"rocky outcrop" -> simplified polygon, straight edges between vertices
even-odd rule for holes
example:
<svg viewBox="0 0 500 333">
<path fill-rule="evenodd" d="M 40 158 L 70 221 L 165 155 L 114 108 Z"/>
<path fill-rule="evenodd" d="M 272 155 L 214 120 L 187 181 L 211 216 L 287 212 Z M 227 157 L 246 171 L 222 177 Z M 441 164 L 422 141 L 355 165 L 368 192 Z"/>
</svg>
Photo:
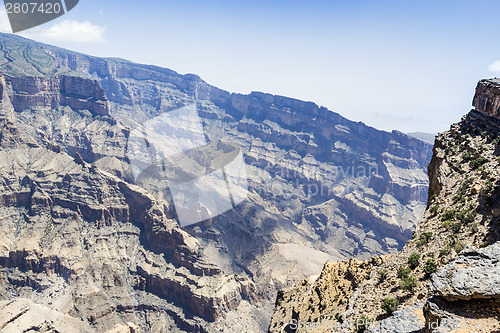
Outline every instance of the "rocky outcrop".
<svg viewBox="0 0 500 333">
<path fill-rule="evenodd" d="M 63 332 L 74 333 L 85 332 L 85 333 L 96 332 L 88 324 L 78 319 L 35 303 L 26 299 L 19 298 L 9 301 L 0 301 L 0 330 L 7 333 L 28 332 Z M 122 330 L 124 333 L 129 331 Z"/>
<path fill-rule="evenodd" d="M 8 77 L 6 81 L 10 92 L 11 101 L 15 111 L 20 112 L 25 110 L 39 107 L 55 109 L 59 106 L 67 106 L 75 110 L 87 110 L 94 116 L 104 116 L 109 115 L 109 107 L 107 98 L 103 89 L 98 81 L 74 76 L 41 77 L 26 76 L 28 77 Z"/>
<path fill-rule="evenodd" d="M 425 326 L 425 320 L 423 316 L 423 310 L 424 302 L 417 302 L 417 303 L 404 309 L 396 311 L 388 318 L 384 319 L 379 322 L 374 322 L 368 319 L 366 321 L 369 328 L 368 333 L 409 333 L 420 332 L 423 326 Z M 360 323 L 365 324 L 361 320 Z"/>
<path fill-rule="evenodd" d="M 440 296 L 449 301 L 480 299 L 493 299 L 500 298 L 500 243 L 497 243 L 480 250 L 469 247 L 465 248 L 453 261 L 438 272 L 434 274 L 431 279 L 431 288 Z"/>
<path fill-rule="evenodd" d="M 488 80 L 481 80 L 478 84 L 476 89 L 476 93 L 474 97 L 473 104 L 476 110 L 495 116 L 500 117 L 500 79 L 490 79 Z"/>
<path fill-rule="evenodd" d="M 439 297 L 431 297 L 426 303 L 423 309 L 425 320 L 425 325 L 421 327 L 423 332 L 429 333 L 460 332 L 497 332 L 500 328 L 500 321 L 498 317 L 500 313 L 499 308 L 500 302 L 488 300 L 476 300 L 449 302 Z"/>
<path fill-rule="evenodd" d="M 293 287 L 285 289 L 279 292 L 276 301 L 274 314 L 270 324 L 270 331 L 284 332 L 293 331 L 301 331 L 298 327 L 304 328 L 306 323 L 319 323 L 314 332 L 331 331 L 331 327 L 324 324 L 337 322 L 340 314 L 346 310 L 348 305 L 347 301 L 362 282 L 369 278 L 372 267 L 380 265 L 384 258 L 376 257 L 368 261 L 361 261 L 354 259 L 343 262 L 327 262 L 319 276 L 307 278 Z M 324 325 L 324 330 L 320 327 Z"/>
<path fill-rule="evenodd" d="M 439 331 L 443 332 L 461 329 L 470 330 L 494 331 L 500 327 L 500 320 L 498 320 L 500 300 L 500 273 L 500 251 L 500 241 L 483 249 L 466 248 L 450 263 L 433 275 L 430 282 L 431 290 L 436 296 L 428 300 L 424 308 L 426 323 L 425 327 L 427 332 Z"/>
<path fill-rule="evenodd" d="M 367 330 L 374 332 L 472 332 L 495 332 L 499 330 L 498 311 L 499 258 L 498 247 L 500 236 L 500 120 L 493 105 L 500 95 L 496 79 L 479 82 L 476 92 L 475 103 L 476 108 L 463 117 L 460 123 L 452 125 L 449 131 L 441 134 L 436 138 L 429 173 L 430 184 L 428 206 L 423 219 L 403 249 L 369 271 L 369 277 L 352 291 L 344 311 L 336 316 L 335 331 L 348 332 Z M 285 299 L 279 303 L 275 316 L 297 308 L 294 301 Z M 334 302 L 329 302 L 314 315 L 321 319 L 323 314 L 330 314 L 328 309 L 336 307 Z M 383 190 L 382 179 L 375 178 L 372 182 L 377 191 Z M 293 314 L 298 318 L 309 312 L 301 308 Z M 328 287 L 332 293 L 337 284 L 333 283 Z M 271 326 L 269 330 L 276 333 L 280 330 Z M 355 327 L 351 323 L 363 323 L 362 327 Z M 312 301 L 311 308 L 317 307 L 318 302 Z M 307 331 L 306 327 L 296 332 Z"/>
</svg>

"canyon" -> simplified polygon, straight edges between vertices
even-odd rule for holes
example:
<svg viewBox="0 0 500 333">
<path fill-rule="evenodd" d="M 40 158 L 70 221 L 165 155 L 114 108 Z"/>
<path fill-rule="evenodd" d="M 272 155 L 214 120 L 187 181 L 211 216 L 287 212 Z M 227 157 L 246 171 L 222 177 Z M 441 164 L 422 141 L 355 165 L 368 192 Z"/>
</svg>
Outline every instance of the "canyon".
<svg viewBox="0 0 500 333">
<path fill-rule="evenodd" d="M 0 323 L 0 327 L 31 325 L 39 330 L 81 326 L 80 331 L 97 331 L 152 332 L 267 331 L 277 292 L 309 276 L 320 274 L 325 261 L 363 260 L 398 252 L 410 238 L 425 210 L 428 196 L 427 167 L 432 155 L 432 145 L 397 131 L 385 132 L 345 118 L 337 113 L 309 102 L 258 92 L 246 95 L 227 92 L 210 85 L 194 74 L 182 75 L 168 69 L 121 60 L 92 57 L 6 34 L 0 34 L 1 136 L 1 206 L 0 265 L 1 311 L 18 313 Z M 180 227 L 174 203 L 166 185 L 157 181 L 135 182 L 127 144 L 131 133 L 147 121 L 194 104 L 201 121 L 207 142 L 225 141 L 240 146 L 245 161 L 249 192 L 246 200 L 224 214 L 187 227 Z"/>
</svg>

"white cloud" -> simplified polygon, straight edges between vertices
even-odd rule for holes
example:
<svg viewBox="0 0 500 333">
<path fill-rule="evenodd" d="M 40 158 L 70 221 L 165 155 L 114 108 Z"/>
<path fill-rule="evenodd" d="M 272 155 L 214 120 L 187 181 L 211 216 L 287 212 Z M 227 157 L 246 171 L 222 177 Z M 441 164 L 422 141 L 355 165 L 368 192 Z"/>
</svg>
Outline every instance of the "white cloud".
<svg viewBox="0 0 500 333">
<path fill-rule="evenodd" d="M 0 32 L 5 33 L 12 33 L 12 31 L 9 20 L 5 9 L 0 9 Z"/>
<path fill-rule="evenodd" d="M 82 22 L 74 20 L 64 20 L 46 29 L 34 28 L 21 33 L 25 37 L 37 39 L 68 42 L 87 43 L 96 42 L 101 43 L 105 42 L 104 34 L 105 35 L 106 28 L 101 26 L 95 25 L 88 21 Z M 12 29 L 5 9 L 0 9 L 0 32 L 12 33 Z"/>
<path fill-rule="evenodd" d="M 500 60 L 498 60 L 496 61 L 490 65 L 489 66 L 488 68 L 490 72 L 500 72 Z"/>
<path fill-rule="evenodd" d="M 64 20 L 46 29 L 28 31 L 24 34 L 28 37 L 31 37 L 39 39 L 68 42 L 85 43 L 99 42 L 97 43 L 104 43 L 105 41 L 104 35 L 105 35 L 106 28 L 101 26 L 95 25 L 88 21 L 83 22 L 72 20 Z"/>
</svg>

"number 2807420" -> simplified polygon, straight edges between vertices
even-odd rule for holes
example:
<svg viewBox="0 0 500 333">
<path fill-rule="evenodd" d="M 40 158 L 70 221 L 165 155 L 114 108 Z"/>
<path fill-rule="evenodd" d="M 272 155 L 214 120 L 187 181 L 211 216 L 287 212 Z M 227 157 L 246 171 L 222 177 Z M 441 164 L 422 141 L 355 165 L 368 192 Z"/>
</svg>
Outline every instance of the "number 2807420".
<svg viewBox="0 0 500 333">
<path fill-rule="evenodd" d="M 60 3 L 55 3 L 33 2 L 29 3 L 5 3 L 7 14 L 58 14 L 64 11 Z"/>
</svg>

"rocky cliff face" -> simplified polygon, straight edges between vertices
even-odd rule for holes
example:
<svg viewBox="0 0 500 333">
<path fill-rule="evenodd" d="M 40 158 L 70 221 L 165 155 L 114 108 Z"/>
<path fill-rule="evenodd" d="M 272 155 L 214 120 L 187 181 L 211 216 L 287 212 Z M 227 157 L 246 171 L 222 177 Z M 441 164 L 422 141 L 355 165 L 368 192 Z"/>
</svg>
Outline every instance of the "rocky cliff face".
<svg viewBox="0 0 500 333">
<path fill-rule="evenodd" d="M 67 317 L 77 318 L 84 331 L 109 331 L 124 323 L 131 323 L 130 327 L 138 325 L 149 331 L 170 331 L 174 328 L 190 331 L 204 331 L 208 322 L 213 322 L 222 312 L 236 309 L 242 300 L 258 301 L 253 282 L 243 277 L 225 274 L 200 252 L 198 241 L 179 228 L 177 222 L 170 217 L 168 208 L 141 188 L 129 184 L 87 163 L 78 154 L 74 159 L 62 151 L 59 146 L 38 144 L 33 138 L 25 137 L 10 119 L 16 110 L 4 92 L 2 99 L 2 111 L 0 140 L 1 210 L 2 218 L 0 244 L 0 287 L 4 298 L 14 301 L 3 305 L 7 309 L 19 309 L 19 317 L 3 323 L 7 326 L 26 324 L 25 309 L 38 308 L 34 305 L 21 306 L 15 297 L 21 297 L 46 306 L 47 318 L 33 326 L 61 326 L 57 330 L 77 329 Z"/>
<path fill-rule="evenodd" d="M 473 104 L 476 110 L 498 117 L 500 114 L 500 79 L 493 79 L 491 80 L 484 80 L 480 81 L 476 89 L 476 93 L 474 97 Z"/>
<path fill-rule="evenodd" d="M 135 64 L 117 60 L 98 59 L 80 55 L 61 53 L 51 50 L 51 54 L 63 66 L 98 79 L 105 90 L 111 103 L 111 112 L 116 117 L 126 118 L 128 124 L 141 123 L 162 113 L 196 102 L 209 140 L 223 139 L 236 142 L 243 148 L 247 164 L 252 165 L 252 187 L 260 198 L 273 204 L 285 219 L 300 224 L 299 228 L 311 230 L 346 256 L 368 257 L 373 254 L 382 254 L 400 246 L 410 236 L 416 220 L 423 212 L 422 202 L 427 199 L 427 177 L 425 172 L 431 153 L 431 146 L 397 132 L 387 133 L 348 120 L 335 113 L 311 103 L 273 95 L 255 92 L 248 95 L 232 94 L 208 85 L 195 75 L 180 75 L 169 70 Z M 331 243 L 330 237 L 338 231 L 333 225 L 338 224 L 341 219 L 363 244 L 368 229 L 381 229 L 383 234 L 374 236 L 373 246 L 362 247 Z M 338 206 L 345 217 L 335 216 L 315 227 L 317 220 L 312 223 L 300 213 L 303 209 L 328 202 Z M 297 198 L 295 208 L 282 204 L 293 197 Z M 291 188 L 283 193 L 275 188 Z M 266 177 L 270 177 L 273 183 L 266 183 Z M 347 228 L 340 226 L 343 233 Z M 358 226 L 352 227 L 355 220 Z"/>
<path fill-rule="evenodd" d="M 357 275 L 345 274 L 330 284 L 326 291 L 317 292 L 317 288 L 324 283 L 324 277 L 336 271 L 335 267 L 345 263 L 327 264 L 318 279 L 306 280 L 300 284 L 279 294 L 277 305 L 270 328 L 270 332 L 278 332 L 284 327 L 291 332 L 306 332 L 308 325 L 316 324 L 315 331 L 319 332 L 332 330 L 344 332 L 359 331 L 382 332 L 496 332 L 500 327 L 498 308 L 499 291 L 497 285 L 500 276 L 498 250 L 500 231 L 500 121 L 496 104 L 500 94 L 498 80 L 484 80 L 479 82 L 474 100 L 475 109 L 469 112 L 460 123 L 452 125 L 450 130 L 437 137 L 429 170 L 430 183 L 428 205 L 424 218 L 402 251 L 378 261 L 368 261 L 358 264 L 367 268 Z M 365 281 L 351 286 L 348 299 L 342 304 L 332 301 L 345 295 L 336 288 L 346 281 Z M 295 295 L 302 290 L 307 290 L 312 295 L 296 302 L 285 295 Z M 290 325 L 291 312 L 301 325 Z M 318 298 L 323 294 L 330 294 L 328 298 Z"/>
<path fill-rule="evenodd" d="M 48 78 L 37 76 L 35 77 L 14 77 L 8 78 L 8 89 L 12 92 L 11 97 L 14 110 L 18 112 L 34 108 L 55 108 L 58 106 L 67 106 L 74 110 L 86 110 L 94 116 L 99 115 L 109 115 L 109 105 L 103 89 L 97 81 L 73 76 L 60 76 Z"/>
<path fill-rule="evenodd" d="M 394 252 L 406 242 L 425 208 L 427 184 L 426 168 L 431 155 L 431 145 L 398 132 L 387 133 L 348 120 L 336 113 L 308 102 L 256 92 L 249 95 L 233 94 L 209 85 L 195 75 L 180 75 L 171 70 L 114 59 L 101 59 L 71 52 L 8 35 L 0 35 L 0 70 L 3 74 L 1 87 L 4 116 L 9 125 L 2 139 L 5 156 L 1 175 L 9 179 L 3 189 L 5 206 L 13 211 L 5 211 L 5 247 L 2 262 L 5 270 L 4 289 L 31 302 L 43 305 L 63 316 L 69 315 L 100 331 L 139 325 L 146 331 L 183 329 L 189 331 L 219 330 L 256 332 L 265 330 L 277 289 L 289 285 L 306 276 L 319 273 L 325 261 L 356 257 L 361 259 Z M 247 200 L 223 215 L 183 229 L 178 227 L 174 205 L 163 184 L 156 182 L 135 184 L 127 149 L 128 136 L 137 126 L 164 113 L 192 104 L 196 105 L 208 141 L 221 140 L 239 145 L 246 161 L 250 193 Z M 38 287 L 52 278 L 56 287 Z"/>
</svg>

